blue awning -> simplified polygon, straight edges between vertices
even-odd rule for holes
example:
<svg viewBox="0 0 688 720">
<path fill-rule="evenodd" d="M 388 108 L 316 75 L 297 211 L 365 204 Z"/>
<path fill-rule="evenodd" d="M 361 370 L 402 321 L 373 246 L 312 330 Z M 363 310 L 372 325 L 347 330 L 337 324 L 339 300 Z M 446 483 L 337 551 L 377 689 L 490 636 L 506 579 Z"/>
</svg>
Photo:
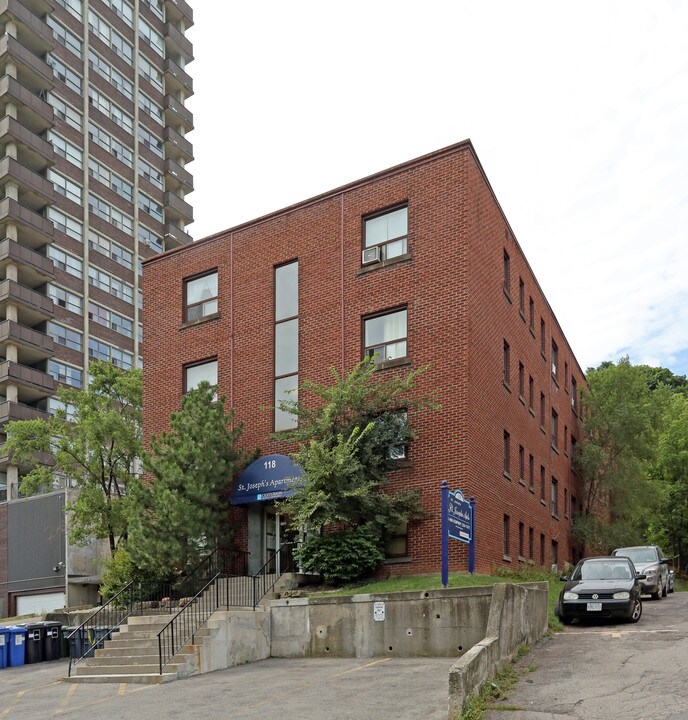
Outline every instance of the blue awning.
<svg viewBox="0 0 688 720">
<path fill-rule="evenodd" d="M 259 458 L 253 462 L 244 470 L 235 483 L 230 496 L 230 504 L 237 505 L 272 500 L 277 500 L 285 498 L 293 494 L 303 483 L 303 469 L 295 463 L 288 456 L 280 454 L 271 454 Z"/>
</svg>

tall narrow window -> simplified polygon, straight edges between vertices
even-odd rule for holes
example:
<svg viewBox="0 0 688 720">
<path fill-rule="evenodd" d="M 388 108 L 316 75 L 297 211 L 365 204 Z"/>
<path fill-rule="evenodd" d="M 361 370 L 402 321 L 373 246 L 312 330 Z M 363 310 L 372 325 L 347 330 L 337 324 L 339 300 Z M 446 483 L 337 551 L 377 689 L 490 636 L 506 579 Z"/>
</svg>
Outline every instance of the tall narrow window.
<svg viewBox="0 0 688 720">
<path fill-rule="evenodd" d="M 569 385 L 569 367 L 568 362 L 565 361 L 564 366 L 564 387 L 566 391 L 568 391 Z"/>
<path fill-rule="evenodd" d="M 505 385 L 510 386 L 510 347 L 508 342 L 505 339 L 503 342 L 503 381 Z"/>
<path fill-rule="evenodd" d="M 545 431 L 545 412 L 546 408 L 545 395 L 541 391 L 540 396 L 540 426 L 543 431 Z"/>
<path fill-rule="evenodd" d="M 404 309 L 364 319 L 364 350 L 366 356 L 373 357 L 376 363 L 381 363 L 406 357 L 407 353 L 407 310 Z"/>
<path fill-rule="evenodd" d="M 506 293 L 510 294 L 511 287 L 510 282 L 510 257 L 505 248 L 503 254 L 503 288 Z"/>
<path fill-rule="evenodd" d="M 535 330 L 535 321 L 534 323 L 535 316 L 534 301 L 532 297 L 529 297 L 529 329 L 534 336 Z"/>
<path fill-rule="evenodd" d="M 506 476 L 510 478 L 510 472 L 511 468 L 510 463 L 510 435 L 508 431 L 504 430 L 503 437 L 503 471 Z"/>
<path fill-rule="evenodd" d="M 509 515 L 504 515 L 503 520 L 503 554 L 505 559 L 510 559 L 510 519 Z"/>
<path fill-rule="evenodd" d="M 551 373 L 555 380 L 558 380 L 558 368 L 559 364 L 558 349 L 557 343 L 552 339 L 551 346 Z"/>
<path fill-rule="evenodd" d="M 519 312 L 525 321 L 525 287 L 523 279 L 519 277 Z"/>
<path fill-rule="evenodd" d="M 528 536 L 528 559 L 533 561 L 534 555 L 534 531 L 532 527 L 529 527 Z"/>
<path fill-rule="evenodd" d="M 522 400 L 524 399 L 525 385 L 525 374 L 524 367 L 523 363 L 519 361 L 518 372 L 518 382 L 519 390 L 518 388 L 519 399 Z"/>
<path fill-rule="evenodd" d="M 551 555 L 552 565 L 555 569 L 558 565 L 558 542 L 555 540 L 551 540 Z"/>
<path fill-rule="evenodd" d="M 298 261 L 275 268 L 275 297 L 274 396 L 275 401 L 274 422 L 275 431 L 294 429 L 297 425 L 297 416 L 279 407 L 281 401 L 296 401 L 298 396 Z"/>
<path fill-rule="evenodd" d="M 564 487 L 564 516 L 568 518 L 569 512 L 569 498 L 568 489 Z"/>
<path fill-rule="evenodd" d="M 551 480 L 551 515 L 554 517 L 558 517 L 558 481 L 553 477 Z"/>
<path fill-rule="evenodd" d="M 558 415 L 556 411 L 552 408 L 551 415 L 551 447 L 556 450 L 558 449 Z"/>
<path fill-rule="evenodd" d="M 408 252 L 408 210 L 406 206 L 364 220 L 364 243 L 363 262 L 366 263 L 378 260 L 385 260 L 400 256 Z"/>
<path fill-rule="evenodd" d="M 529 456 L 529 490 L 534 493 L 534 457 L 531 453 Z"/>
<path fill-rule="evenodd" d="M 519 482 L 525 485 L 525 450 L 523 446 L 519 444 Z"/>
<path fill-rule="evenodd" d="M 540 500 L 545 504 L 546 490 L 546 473 L 545 466 L 541 464 L 540 469 Z"/>
<path fill-rule="evenodd" d="M 545 356 L 546 342 L 546 329 L 545 322 L 543 318 L 541 318 L 540 323 L 540 332 L 541 336 L 540 341 L 540 350 L 542 355 Z"/>
<path fill-rule="evenodd" d="M 543 565 L 545 564 L 545 542 L 546 542 L 544 533 L 540 533 L 540 564 Z"/>
<path fill-rule="evenodd" d="M 577 382 L 573 376 L 571 378 L 571 402 L 573 410 L 576 412 L 578 411 Z"/>
<path fill-rule="evenodd" d="M 534 380 L 532 376 L 529 376 L 529 392 L 528 407 L 532 414 L 534 414 Z"/>
<path fill-rule="evenodd" d="M 518 533 L 518 539 L 519 547 L 518 551 L 519 559 L 523 559 L 525 556 L 525 526 L 523 522 L 519 522 Z"/>
</svg>

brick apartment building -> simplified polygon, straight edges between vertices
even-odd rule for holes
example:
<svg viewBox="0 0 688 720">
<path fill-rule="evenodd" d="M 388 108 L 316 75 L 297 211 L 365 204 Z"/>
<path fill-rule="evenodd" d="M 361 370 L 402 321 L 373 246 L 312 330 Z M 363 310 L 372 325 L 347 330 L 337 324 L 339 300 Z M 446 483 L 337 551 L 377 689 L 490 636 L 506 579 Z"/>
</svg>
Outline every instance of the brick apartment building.
<svg viewBox="0 0 688 720">
<path fill-rule="evenodd" d="M 344 373 L 367 354 L 377 353 L 380 373 L 429 365 L 419 381 L 420 391 L 438 390 L 442 409 L 409 417 L 418 434 L 392 478 L 392 486 L 420 487 L 428 517 L 401 530 L 391 547 L 386 569 L 393 574 L 440 571 L 440 482 L 476 498 L 476 566 L 479 571 L 530 564 L 548 566 L 575 559 L 570 533 L 580 491 L 570 463 L 578 429 L 579 394 L 584 375 L 498 203 L 470 141 L 464 141 L 146 261 L 144 268 L 144 434 L 161 433 L 184 391 L 204 378 L 216 384 L 245 426 L 242 444 L 269 454 L 282 454 L 290 449 L 269 439 L 272 432 L 287 427 L 292 418 L 269 408 L 306 378 L 327 383 L 331 366 Z M 234 490 L 231 514 L 242 549 L 250 551 L 254 568 L 262 565 L 283 527 L 271 501 L 257 495 L 247 499 Z M 467 568 L 467 545 L 450 541 L 450 568 L 461 571 Z"/>
<path fill-rule="evenodd" d="M 194 22 L 187 0 L 3 0 L 0 4 L 0 182 L 3 190 L 0 202 L 0 441 L 6 421 L 46 417 L 58 406 L 54 395 L 60 383 L 79 388 L 86 384 L 90 359 L 106 360 L 123 367 L 135 367 L 142 357 L 140 260 L 192 240 L 184 229 L 194 216 L 183 196 L 192 190 L 192 176 L 184 166 L 192 160 L 192 146 L 185 136 L 193 127 L 193 118 L 183 104 L 192 93 L 192 81 L 185 68 L 193 58 L 191 44 L 184 33 Z M 43 495 L 24 499 L 19 489 L 23 470 L 0 450 L 0 616 L 96 600 L 99 577 L 93 551 L 68 544 L 64 505 L 70 491 L 68 479 L 57 476 Z"/>
</svg>

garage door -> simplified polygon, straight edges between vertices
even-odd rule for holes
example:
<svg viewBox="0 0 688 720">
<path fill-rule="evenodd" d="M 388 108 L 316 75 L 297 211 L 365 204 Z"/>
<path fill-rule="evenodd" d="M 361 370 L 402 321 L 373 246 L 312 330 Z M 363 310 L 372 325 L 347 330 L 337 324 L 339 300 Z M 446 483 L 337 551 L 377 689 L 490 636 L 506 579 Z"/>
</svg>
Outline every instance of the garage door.
<svg viewBox="0 0 688 720">
<path fill-rule="evenodd" d="M 27 615 L 40 614 L 63 608 L 65 603 L 65 593 L 45 593 L 47 594 L 20 596 L 16 597 L 16 615 L 20 616 Z"/>
</svg>

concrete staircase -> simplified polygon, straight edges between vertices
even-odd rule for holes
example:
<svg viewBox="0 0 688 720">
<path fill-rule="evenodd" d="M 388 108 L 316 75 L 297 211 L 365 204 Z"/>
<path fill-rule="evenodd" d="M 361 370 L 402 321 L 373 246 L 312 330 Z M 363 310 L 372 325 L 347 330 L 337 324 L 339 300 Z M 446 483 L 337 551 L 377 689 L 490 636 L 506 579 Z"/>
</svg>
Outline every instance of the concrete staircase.
<svg viewBox="0 0 688 720">
<path fill-rule="evenodd" d="M 228 666 L 224 658 L 231 664 L 238 664 L 263 657 L 252 658 L 252 650 L 239 640 L 239 650 L 232 649 L 232 640 L 228 629 L 242 626 L 242 619 L 264 613 L 264 604 L 280 586 L 280 582 L 262 600 L 257 612 L 250 608 L 233 605 L 245 584 L 246 578 L 231 578 L 220 582 L 217 588 L 211 585 L 206 594 L 214 602 L 218 601 L 220 606 L 210 617 L 207 623 L 196 631 L 193 642 L 184 646 L 160 672 L 159 661 L 158 633 L 166 626 L 177 611 L 129 617 L 126 624 L 113 631 L 111 639 L 105 641 L 102 649 L 96 649 L 93 657 L 83 659 L 73 667 L 71 676 L 66 681 L 77 683 L 111 683 L 116 682 L 157 684 Z M 277 580 L 276 576 L 268 576 L 268 586 Z M 233 659 L 235 653 L 239 653 L 240 661 L 235 663 Z M 232 609 L 224 609 L 229 603 Z"/>
</svg>

